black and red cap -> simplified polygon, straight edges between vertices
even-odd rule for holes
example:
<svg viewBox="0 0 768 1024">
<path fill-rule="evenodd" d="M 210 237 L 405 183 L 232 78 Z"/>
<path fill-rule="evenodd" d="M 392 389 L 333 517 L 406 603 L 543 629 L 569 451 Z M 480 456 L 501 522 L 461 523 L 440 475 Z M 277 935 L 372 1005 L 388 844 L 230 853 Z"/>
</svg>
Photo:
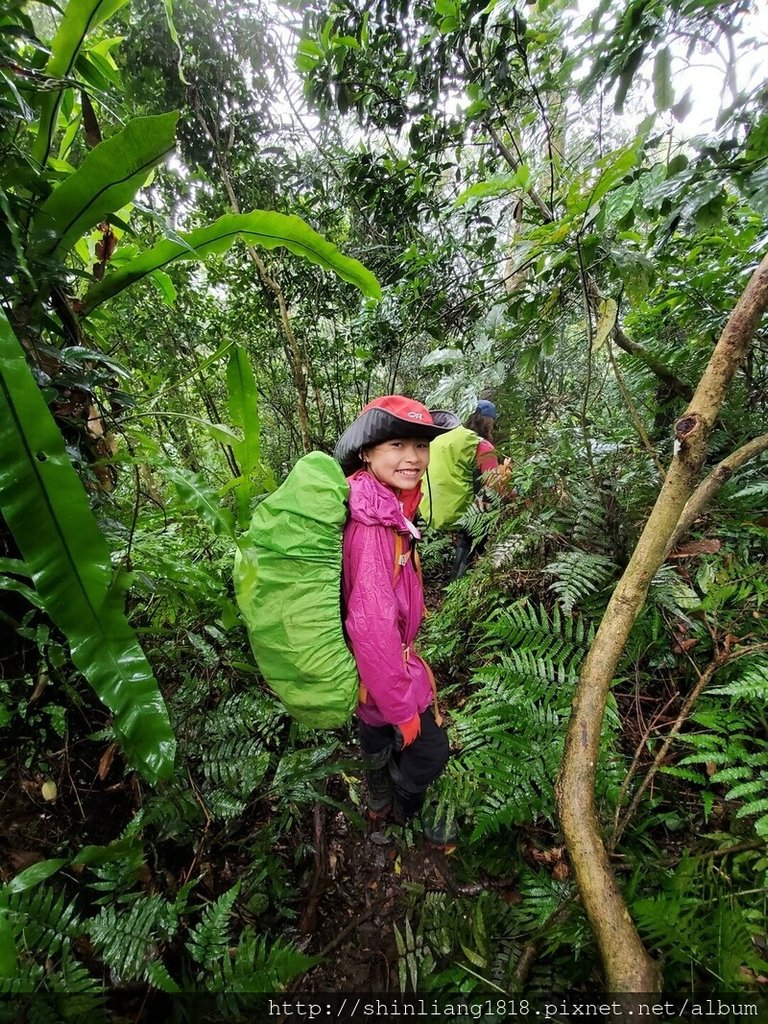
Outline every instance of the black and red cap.
<svg viewBox="0 0 768 1024">
<path fill-rule="evenodd" d="M 396 438 L 422 438 L 430 441 L 451 428 L 435 424 L 427 407 L 417 401 L 398 395 L 388 395 L 375 399 L 367 404 L 353 423 L 344 431 L 335 448 L 334 454 L 346 476 L 363 467 L 360 450 Z"/>
</svg>

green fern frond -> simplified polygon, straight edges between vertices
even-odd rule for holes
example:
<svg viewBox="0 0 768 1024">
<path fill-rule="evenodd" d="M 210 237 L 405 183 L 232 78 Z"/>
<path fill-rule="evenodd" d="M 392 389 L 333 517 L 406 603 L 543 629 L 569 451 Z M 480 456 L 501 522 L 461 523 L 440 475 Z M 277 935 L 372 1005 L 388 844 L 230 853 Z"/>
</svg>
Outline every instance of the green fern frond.
<svg viewBox="0 0 768 1024">
<path fill-rule="evenodd" d="M 671 612 L 675 615 L 687 621 L 687 613 L 699 606 L 701 599 L 697 592 L 681 578 L 675 566 L 666 564 L 660 567 L 651 581 L 648 593 L 648 600 L 651 606 L 655 605 Z"/>
<path fill-rule="evenodd" d="M 611 581 L 615 578 L 618 568 L 612 560 L 604 555 L 582 551 L 563 552 L 543 570 L 555 577 L 549 588 L 555 593 L 564 612 L 569 615 L 577 605 L 581 605 L 586 599 L 604 590 Z"/>
<path fill-rule="evenodd" d="M 484 649 L 496 658 L 472 679 L 473 693 L 465 705 L 451 713 L 460 752 L 450 760 L 440 792 L 441 813 L 466 814 L 474 824 L 473 839 L 488 836 L 506 827 L 539 818 L 554 818 L 554 787 L 578 671 L 593 633 L 579 618 L 568 617 L 557 607 L 551 612 L 523 601 L 499 610 L 482 624 L 485 635 Z M 602 792 L 617 785 L 618 763 L 600 772 Z M 615 712 L 606 716 L 605 735 L 609 736 L 618 725 Z"/>
<path fill-rule="evenodd" d="M 158 785 L 142 807 L 128 824 L 123 833 L 123 837 L 140 837 L 146 828 L 151 828 L 156 839 L 179 839 L 193 833 L 195 827 L 203 820 L 203 812 L 188 779 L 178 771 L 173 778 Z"/>
<path fill-rule="evenodd" d="M 236 736 L 212 737 L 203 752 L 202 767 L 206 783 L 206 798 L 213 811 L 217 806 L 216 797 L 234 798 L 234 803 L 247 800 L 262 782 L 270 766 L 271 756 L 269 751 L 260 749 L 251 737 Z M 232 813 L 239 813 L 245 803 L 240 803 L 240 808 Z M 233 816 L 224 812 L 223 817 Z"/>
<path fill-rule="evenodd" d="M 755 829 L 768 809 L 768 742 L 760 737 L 762 704 L 754 711 L 750 711 L 751 699 L 746 704 L 740 703 L 737 710 L 734 706 L 718 714 L 708 707 L 700 708 L 692 718 L 699 724 L 706 724 L 709 731 L 701 733 L 688 733 L 679 737 L 679 741 L 694 750 L 679 760 L 680 771 L 690 764 L 714 765 L 716 770 L 711 774 L 710 784 L 728 786 L 725 796 L 725 800 L 743 803 L 736 812 L 736 818 L 755 818 Z M 704 699 L 713 706 L 717 703 L 715 695 L 711 690 Z M 749 732 L 750 723 L 754 724 L 754 732 Z"/>
<path fill-rule="evenodd" d="M 712 695 L 721 695 L 730 696 L 738 701 L 752 702 L 760 702 L 764 707 L 768 701 L 768 657 L 764 654 L 760 653 L 753 655 L 747 655 L 735 661 L 728 671 L 728 680 L 725 684 L 713 687 L 708 692 Z"/>
<path fill-rule="evenodd" d="M 58 969 L 50 973 L 47 984 L 50 991 L 65 993 L 70 996 L 85 994 L 96 994 L 104 992 L 101 981 L 91 975 L 85 966 L 70 954 L 63 957 Z M 78 1020 L 82 1018 L 78 1014 Z"/>
<path fill-rule="evenodd" d="M 157 957 L 159 946 L 169 940 L 177 931 L 178 919 L 173 905 L 158 895 L 138 897 L 128 909 L 123 910 L 114 905 L 102 907 L 100 914 L 89 922 L 88 930 L 94 945 L 112 972 L 123 981 L 147 978 L 149 966 Z"/>
<path fill-rule="evenodd" d="M 279 938 L 269 943 L 266 937 L 255 935 L 252 928 L 248 927 L 242 933 L 233 955 L 225 958 L 222 964 L 222 983 L 225 991 L 258 993 L 282 991 L 287 983 L 319 962 L 319 958 L 307 956 L 300 952 L 290 943 Z"/>
<path fill-rule="evenodd" d="M 740 987 L 743 983 L 743 967 L 762 972 L 768 967 L 753 940 L 753 930 L 748 925 L 743 909 L 729 891 L 727 877 L 721 872 L 702 871 L 702 859 L 685 857 L 675 870 L 662 876 L 662 891 L 652 897 L 644 897 L 632 903 L 631 910 L 643 939 L 650 947 L 663 953 L 667 965 L 678 964 L 687 972 L 691 965 L 702 966 L 723 984 Z"/>
<path fill-rule="evenodd" d="M 455 529 L 464 531 L 471 538 L 473 549 L 488 537 L 497 524 L 500 516 L 499 499 L 495 493 L 483 491 L 483 495 L 488 495 L 486 500 L 492 507 L 481 509 L 474 502 L 470 505 L 456 524 Z"/>
<path fill-rule="evenodd" d="M 680 778 L 698 785 L 705 785 L 707 781 L 706 776 L 701 772 L 696 772 L 682 767 L 678 766 L 663 766 L 660 770 L 661 773 L 675 777 Z"/>
<path fill-rule="evenodd" d="M 228 950 L 230 941 L 230 917 L 234 903 L 239 893 L 240 883 L 238 882 L 205 909 L 200 925 L 190 931 L 187 949 L 194 960 L 205 968 L 209 968 L 213 964 L 222 960 Z"/>
<path fill-rule="evenodd" d="M 170 994 L 178 994 L 181 990 L 179 986 L 170 974 L 164 963 L 159 958 L 151 961 L 146 965 L 145 972 L 146 980 L 155 988 L 162 992 Z"/>
<path fill-rule="evenodd" d="M 19 961 L 16 966 L 13 977 L 0 977 L 0 995 L 25 994 L 38 992 L 44 989 L 46 977 L 43 967 L 36 963 L 29 961 Z"/>
<path fill-rule="evenodd" d="M 7 901 L 9 918 L 17 934 L 17 948 L 24 949 L 37 956 L 54 957 L 78 935 L 82 933 L 82 927 L 74 901 L 69 900 L 65 892 L 59 891 L 52 885 L 45 884 L 14 894 L 8 894 Z"/>
<path fill-rule="evenodd" d="M 207 734 L 212 737 L 258 737 L 260 742 L 259 746 L 274 749 L 282 745 L 284 728 L 287 718 L 285 711 L 275 697 L 263 690 L 252 687 L 250 691 L 231 694 L 212 711 L 206 714 L 205 725 Z"/>
<path fill-rule="evenodd" d="M 336 740 L 313 748 L 301 748 L 288 751 L 281 757 L 269 790 L 283 799 L 299 803 L 318 799 L 318 789 L 315 783 L 338 774 L 340 770 L 339 766 L 331 759 L 338 746 Z"/>
</svg>

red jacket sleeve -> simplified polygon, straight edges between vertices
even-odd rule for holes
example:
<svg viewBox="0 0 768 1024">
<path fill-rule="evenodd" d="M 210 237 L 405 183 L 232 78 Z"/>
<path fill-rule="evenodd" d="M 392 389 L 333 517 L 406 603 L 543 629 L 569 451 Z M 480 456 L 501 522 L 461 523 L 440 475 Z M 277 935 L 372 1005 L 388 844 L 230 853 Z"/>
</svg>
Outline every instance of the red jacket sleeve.
<svg viewBox="0 0 768 1024">
<path fill-rule="evenodd" d="M 403 643 L 400 627 L 400 610 L 393 584 L 394 566 L 394 537 L 391 528 L 350 522 L 346 528 L 344 542 L 344 588 L 346 608 L 345 626 L 362 684 L 368 691 L 384 719 L 392 725 L 409 721 L 418 711 L 403 653 Z"/>
</svg>

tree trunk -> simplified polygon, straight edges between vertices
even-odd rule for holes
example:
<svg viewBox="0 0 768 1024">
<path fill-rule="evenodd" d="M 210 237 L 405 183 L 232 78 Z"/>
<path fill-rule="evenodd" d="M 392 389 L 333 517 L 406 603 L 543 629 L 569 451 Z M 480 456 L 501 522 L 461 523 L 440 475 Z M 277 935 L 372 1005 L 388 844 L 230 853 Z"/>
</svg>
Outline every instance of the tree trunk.
<svg viewBox="0 0 768 1024">
<path fill-rule="evenodd" d="M 730 383 L 746 353 L 760 317 L 768 306 L 768 255 L 751 278 L 726 325 L 687 410 L 676 424 L 674 454 L 665 482 L 632 557 L 613 594 L 585 663 L 577 687 L 556 789 L 558 813 L 581 897 L 603 959 L 607 990 L 617 992 L 654 992 L 660 988 L 660 970 L 645 950 L 630 916 L 610 865 L 597 820 L 594 789 L 602 722 L 609 688 L 636 617 L 642 609 L 650 582 L 664 559 L 667 547 L 695 485 L 705 457 L 707 439 Z"/>
<path fill-rule="evenodd" d="M 698 486 L 686 504 L 679 521 L 668 543 L 667 553 L 675 548 L 717 493 L 738 469 L 747 462 L 768 450 L 768 434 L 763 434 L 744 445 L 721 461 Z"/>
</svg>

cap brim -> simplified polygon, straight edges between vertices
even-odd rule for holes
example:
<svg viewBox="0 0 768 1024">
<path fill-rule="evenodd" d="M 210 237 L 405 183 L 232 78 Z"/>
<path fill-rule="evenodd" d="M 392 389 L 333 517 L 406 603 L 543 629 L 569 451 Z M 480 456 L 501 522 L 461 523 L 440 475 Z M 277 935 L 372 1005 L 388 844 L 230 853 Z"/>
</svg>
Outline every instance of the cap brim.
<svg viewBox="0 0 768 1024">
<path fill-rule="evenodd" d="M 423 438 L 430 441 L 438 436 L 447 432 L 450 428 L 410 420 L 396 416 L 388 411 L 378 408 L 372 408 L 360 415 L 344 432 L 337 443 L 334 452 L 335 457 L 340 464 L 345 475 L 350 475 L 364 466 L 359 454 L 360 449 L 398 438 Z"/>
</svg>

